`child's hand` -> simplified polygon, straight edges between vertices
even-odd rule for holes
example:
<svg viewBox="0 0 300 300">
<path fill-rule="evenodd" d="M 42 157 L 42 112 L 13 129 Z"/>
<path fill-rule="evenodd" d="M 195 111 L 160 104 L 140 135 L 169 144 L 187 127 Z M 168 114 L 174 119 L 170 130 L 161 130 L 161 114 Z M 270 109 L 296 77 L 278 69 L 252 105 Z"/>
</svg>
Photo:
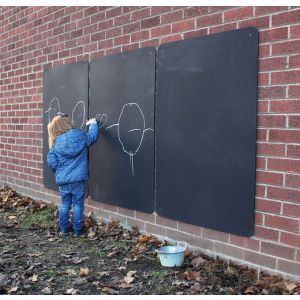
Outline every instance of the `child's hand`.
<svg viewBox="0 0 300 300">
<path fill-rule="evenodd" d="M 97 124 L 97 122 L 95 118 L 91 118 L 93 119 L 88 120 L 86 123 L 87 126 L 93 124 Z"/>
</svg>

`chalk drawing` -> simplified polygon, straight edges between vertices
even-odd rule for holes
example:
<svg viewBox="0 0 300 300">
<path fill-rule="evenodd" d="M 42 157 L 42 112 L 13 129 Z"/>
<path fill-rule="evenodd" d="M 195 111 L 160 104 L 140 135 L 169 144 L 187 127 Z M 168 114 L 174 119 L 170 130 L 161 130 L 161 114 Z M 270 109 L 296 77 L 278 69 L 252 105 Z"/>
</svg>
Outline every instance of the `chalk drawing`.
<svg viewBox="0 0 300 300">
<path fill-rule="evenodd" d="M 122 146 L 124 152 L 129 155 L 130 159 L 130 162 L 131 170 L 134 177 L 134 159 L 133 161 L 134 156 L 138 153 L 142 144 L 144 136 L 144 133 L 148 131 L 155 131 L 151 128 L 145 128 L 145 118 L 142 110 L 140 106 L 136 103 L 128 103 L 123 106 L 120 114 L 118 119 L 118 123 L 110 125 L 104 129 L 107 130 L 111 128 L 116 127 L 118 128 L 118 137 L 119 141 Z M 140 140 L 136 149 L 130 149 L 130 145 L 126 145 L 126 141 L 122 139 L 124 138 L 120 133 L 120 122 L 123 116 L 130 113 L 134 112 L 134 108 L 135 109 L 135 113 L 138 112 L 138 113 L 142 119 L 142 128 L 134 128 L 127 131 L 127 132 L 140 131 L 141 133 Z"/>
<path fill-rule="evenodd" d="M 50 104 L 48 110 L 45 111 L 45 114 L 49 113 L 48 114 L 48 123 L 50 123 L 52 118 L 51 115 L 53 110 L 53 116 L 57 115 L 57 114 L 61 113 L 60 108 L 60 103 L 58 98 L 56 97 L 54 97 L 50 102 Z M 56 109 L 54 103 L 58 104 L 57 105 Z"/>
<path fill-rule="evenodd" d="M 84 101 L 78 101 L 74 107 L 72 112 L 72 116 L 71 120 L 73 125 L 74 123 L 74 115 L 77 108 L 78 106 L 79 108 L 81 103 L 83 113 L 82 116 L 82 120 L 80 128 L 81 130 L 85 122 L 85 105 Z M 79 116 L 81 115 L 79 114 L 78 114 Z"/>
<path fill-rule="evenodd" d="M 100 125 L 103 121 L 103 123 L 100 127 L 99 125 L 99 129 L 100 129 L 105 126 L 106 123 L 108 119 L 107 114 L 96 114 L 96 119 L 99 123 Z M 105 117 L 105 121 L 102 120 L 102 118 L 104 119 Z"/>
</svg>

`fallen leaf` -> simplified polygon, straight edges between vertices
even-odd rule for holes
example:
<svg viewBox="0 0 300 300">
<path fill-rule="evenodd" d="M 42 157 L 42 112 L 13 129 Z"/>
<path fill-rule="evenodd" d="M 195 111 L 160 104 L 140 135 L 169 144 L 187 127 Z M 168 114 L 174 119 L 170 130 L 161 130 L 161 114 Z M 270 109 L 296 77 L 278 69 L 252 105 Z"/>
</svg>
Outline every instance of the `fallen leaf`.
<svg viewBox="0 0 300 300">
<path fill-rule="evenodd" d="M 185 253 L 185 257 L 190 257 L 192 254 L 192 252 L 188 250 L 186 250 Z"/>
<path fill-rule="evenodd" d="M 38 281 L 37 277 L 38 279 L 38 275 L 34 274 L 33 276 L 28 279 L 33 282 L 37 282 Z"/>
<path fill-rule="evenodd" d="M 291 293 L 297 286 L 296 284 L 288 282 L 286 282 L 285 285 L 286 289 Z"/>
<path fill-rule="evenodd" d="M 117 253 L 117 251 L 113 251 L 109 253 L 108 252 L 107 257 L 109 257 L 109 258 L 113 256 Z"/>
<path fill-rule="evenodd" d="M 105 272 L 97 272 L 97 276 L 98 274 L 100 278 L 104 277 L 105 276 L 110 276 L 109 272 L 107 272 L 103 271 Z"/>
<path fill-rule="evenodd" d="M 71 276 L 76 276 L 76 271 L 72 269 L 68 269 L 64 272 L 68 275 Z"/>
<path fill-rule="evenodd" d="M 28 256 L 33 257 L 38 257 L 43 255 L 43 252 L 37 252 L 35 253 L 29 253 Z"/>
<path fill-rule="evenodd" d="M 124 278 L 124 282 L 128 284 L 134 281 L 137 271 L 129 271 Z"/>
<path fill-rule="evenodd" d="M 141 237 L 140 235 L 138 239 L 140 243 L 141 241 L 142 243 L 145 242 L 149 241 L 151 238 L 151 236 L 145 235 L 141 235 Z"/>
<path fill-rule="evenodd" d="M 8 293 L 16 292 L 18 289 L 18 287 L 12 287 L 14 288 L 10 288 L 8 291 Z"/>
<path fill-rule="evenodd" d="M 77 257 L 75 257 L 72 259 L 72 263 L 75 264 L 79 264 L 89 259 L 89 257 L 85 257 L 81 258 Z"/>
<path fill-rule="evenodd" d="M 201 256 L 200 256 L 193 258 L 191 262 L 192 266 L 196 268 L 197 268 L 202 265 L 202 264 L 206 262 Z"/>
<path fill-rule="evenodd" d="M 176 280 L 172 282 L 172 285 L 179 287 L 189 287 L 189 283 L 186 281 L 185 281 Z"/>
<path fill-rule="evenodd" d="M 17 217 L 13 215 L 6 217 L 11 220 L 18 218 Z"/>
<path fill-rule="evenodd" d="M 244 294 L 255 294 L 254 287 L 248 287 L 244 290 Z"/>
<path fill-rule="evenodd" d="M 122 283 L 118 286 L 123 289 L 127 289 L 133 287 L 133 285 L 131 284 L 126 283 Z"/>
<path fill-rule="evenodd" d="M 80 268 L 80 276 L 87 276 L 90 272 L 89 268 L 85 267 L 87 268 Z"/>
<path fill-rule="evenodd" d="M 52 295 L 52 293 L 51 289 L 47 286 L 47 287 L 41 290 L 42 293 L 48 295 Z"/>
<path fill-rule="evenodd" d="M 112 294 L 119 294 L 119 292 L 111 288 L 107 287 L 104 287 L 100 289 L 104 292 L 108 292 Z"/>
<path fill-rule="evenodd" d="M 76 295 L 78 291 L 79 290 L 77 290 L 73 288 L 66 290 L 65 294 L 66 293 L 68 295 Z"/>
<path fill-rule="evenodd" d="M 188 271 L 184 272 L 185 278 L 190 281 L 191 280 L 201 281 L 201 277 L 200 272 L 190 270 L 186 270 Z"/>
</svg>

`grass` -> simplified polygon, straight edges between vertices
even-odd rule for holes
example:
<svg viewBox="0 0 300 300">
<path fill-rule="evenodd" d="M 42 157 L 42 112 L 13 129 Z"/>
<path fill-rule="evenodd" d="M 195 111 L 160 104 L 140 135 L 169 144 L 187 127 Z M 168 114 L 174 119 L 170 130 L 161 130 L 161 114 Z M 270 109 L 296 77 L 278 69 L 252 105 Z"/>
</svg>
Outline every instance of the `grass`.
<svg viewBox="0 0 300 300">
<path fill-rule="evenodd" d="M 113 246 L 119 249 L 125 249 L 127 247 L 127 243 L 122 241 L 117 241 L 113 243 Z"/>
<path fill-rule="evenodd" d="M 21 225 L 24 227 L 30 227 L 34 224 L 38 224 L 44 226 L 54 226 L 55 224 L 54 217 L 53 212 L 54 214 L 54 210 L 51 208 L 47 207 L 39 211 L 34 212 L 30 213 L 32 212 L 25 213 L 21 222 Z"/>
<path fill-rule="evenodd" d="M 160 280 L 162 280 L 165 276 L 166 275 L 165 271 L 156 271 L 152 273 L 152 275 L 155 279 Z"/>
<path fill-rule="evenodd" d="M 91 247 L 88 251 L 89 255 L 90 254 L 96 255 L 102 257 L 106 255 L 105 251 L 101 250 L 103 249 L 98 249 L 100 248 L 93 246 L 95 247 Z"/>
</svg>

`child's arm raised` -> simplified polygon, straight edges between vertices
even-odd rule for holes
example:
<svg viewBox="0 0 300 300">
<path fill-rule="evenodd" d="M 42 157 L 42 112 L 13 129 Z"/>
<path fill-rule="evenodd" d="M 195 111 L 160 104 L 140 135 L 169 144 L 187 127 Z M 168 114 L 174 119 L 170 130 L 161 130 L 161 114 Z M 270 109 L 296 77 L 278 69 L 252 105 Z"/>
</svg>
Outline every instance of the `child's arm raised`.
<svg viewBox="0 0 300 300">
<path fill-rule="evenodd" d="M 58 161 L 57 157 L 53 149 L 50 149 L 47 156 L 47 162 L 49 166 L 52 170 L 54 172 L 55 172 L 57 167 Z"/>
<path fill-rule="evenodd" d="M 97 122 L 95 118 L 94 118 L 90 120 L 85 124 L 88 125 L 89 125 L 89 129 L 87 133 L 87 135 L 86 146 L 89 147 L 97 141 L 99 133 L 99 128 L 97 124 Z"/>
</svg>

